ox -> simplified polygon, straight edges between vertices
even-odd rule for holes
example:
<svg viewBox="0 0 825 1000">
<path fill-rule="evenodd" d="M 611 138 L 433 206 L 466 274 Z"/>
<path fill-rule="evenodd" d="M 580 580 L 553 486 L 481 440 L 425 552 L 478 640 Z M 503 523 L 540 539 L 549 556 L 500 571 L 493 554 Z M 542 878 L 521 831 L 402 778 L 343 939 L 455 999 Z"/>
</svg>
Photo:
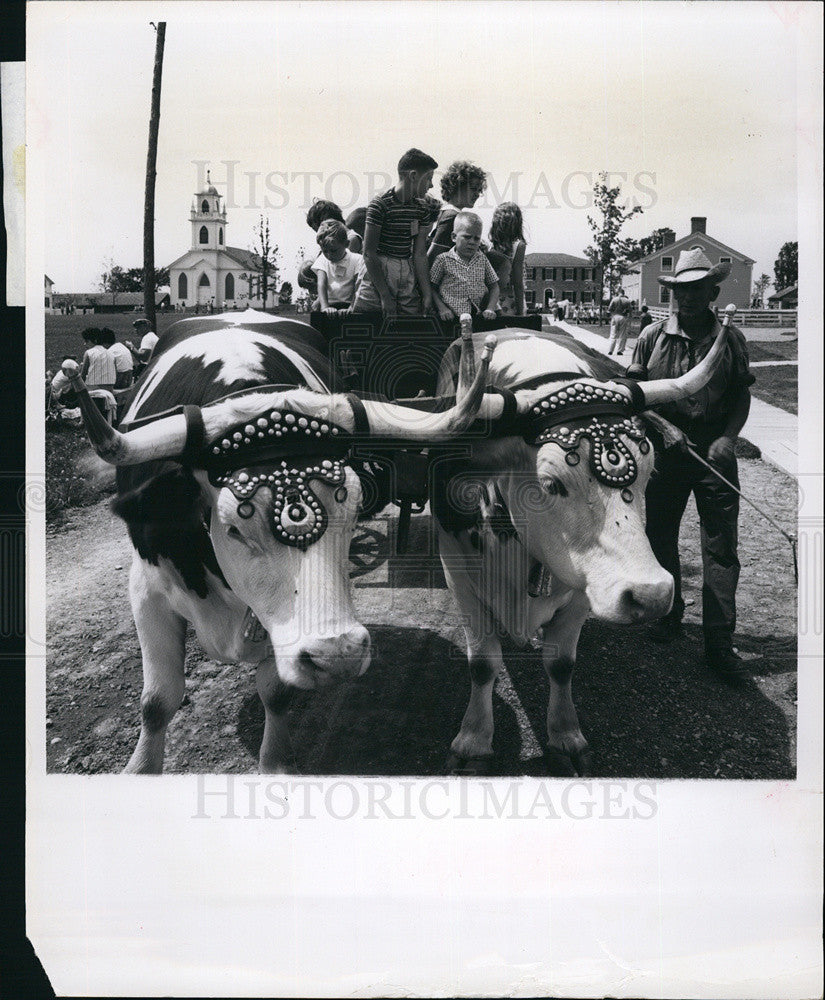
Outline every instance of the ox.
<svg viewBox="0 0 825 1000">
<path fill-rule="evenodd" d="M 439 532 L 439 552 L 447 581 L 463 619 L 471 683 L 470 701 L 459 732 L 452 743 L 451 766 L 458 774 L 486 771 L 493 753 L 492 690 L 503 664 L 499 634 L 502 630 L 522 646 L 540 634 L 543 664 L 551 685 L 547 712 L 548 762 L 553 774 L 588 774 L 591 756 L 570 693 L 579 633 L 588 614 L 618 624 L 639 624 L 667 614 L 673 599 L 673 579 L 655 560 L 644 531 L 644 496 L 654 457 L 639 413 L 652 406 L 695 393 L 708 381 L 723 352 L 724 328 L 704 362 L 678 379 L 636 384 L 611 377 L 611 363 L 564 337 L 537 338 L 516 330 L 500 331 L 490 379 L 499 393 L 486 396 L 481 414 L 494 421 L 492 438 L 468 440 L 468 456 L 442 463 L 430 497 Z M 442 369 L 438 390 L 444 391 L 456 366 L 448 351 Z M 648 413 L 645 418 L 666 432 L 669 424 Z"/>
<path fill-rule="evenodd" d="M 144 663 L 140 737 L 126 771 L 161 772 L 166 730 L 184 695 L 185 627 L 191 622 L 204 651 L 216 660 L 255 662 L 257 688 L 265 708 L 265 725 L 259 760 L 261 771 L 281 771 L 294 763 L 284 715 L 292 688 L 312 688 L 363 673 L 370 661 L 370 636 L 354 615 L 348 580 L 348 551 L 362 493 L 358 476 L 347 460 L 354 431 L 401 444 L 449 440 L 473 421 L 482 398 L 493 338 L 475 378 L 462 383 L 455 404 L 431 413 L 338 393 L 322 339 L 307 325 L 248 310 L 244 313 L 178 321 L 164 336 L 134 392 L 119 431 L 110 427 L 95 408 L 73 362 L 63 364 L 78 393 L 91 443 L 101 458 L 117 466 L 118 495 L 112 509 L 125 520 L 134 549 L 128 588 Z"/>
</svg>

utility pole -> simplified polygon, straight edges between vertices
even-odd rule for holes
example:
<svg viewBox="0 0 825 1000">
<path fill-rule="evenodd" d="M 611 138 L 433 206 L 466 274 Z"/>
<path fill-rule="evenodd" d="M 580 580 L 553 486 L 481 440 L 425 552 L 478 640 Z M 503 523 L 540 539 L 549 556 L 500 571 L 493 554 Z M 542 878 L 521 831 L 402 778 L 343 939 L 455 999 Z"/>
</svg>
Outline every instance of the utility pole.
<svg viewBox="0 0 825 1000">
<path fill-rule="evenodd" d="M 156 164 L 160 113 L 161 82 L 166 22 L 159 22 L 156 28 L 156 45 L 153 77 L 145 189 L 144 222 L 144 312 L 152 331 L 156 332 L 155 296 L 154 226 Z"/>
</svg>

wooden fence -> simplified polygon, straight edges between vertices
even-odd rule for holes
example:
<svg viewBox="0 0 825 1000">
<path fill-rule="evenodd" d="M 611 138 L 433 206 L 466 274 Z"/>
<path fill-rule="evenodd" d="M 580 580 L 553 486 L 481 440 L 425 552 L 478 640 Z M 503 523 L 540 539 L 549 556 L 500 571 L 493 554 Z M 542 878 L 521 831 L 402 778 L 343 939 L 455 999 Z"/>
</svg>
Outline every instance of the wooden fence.
<svg viewBox="0 0 825 1000">
<path fill-rule="evenodd" d="M 738 310 L 734 318 L 734 324 L 740 327 L 768 327 L 780 329 L 797 329 L 797 310 L 756 310 L 748 309 L 746 310 Z M 668 318 L 670 314 L 669 309 L 665 307 L 649 307 L 649 311 L 656 321 Z M 718 310 L 720 315 L 724 312 L 721 306 Z"/>
</svg>

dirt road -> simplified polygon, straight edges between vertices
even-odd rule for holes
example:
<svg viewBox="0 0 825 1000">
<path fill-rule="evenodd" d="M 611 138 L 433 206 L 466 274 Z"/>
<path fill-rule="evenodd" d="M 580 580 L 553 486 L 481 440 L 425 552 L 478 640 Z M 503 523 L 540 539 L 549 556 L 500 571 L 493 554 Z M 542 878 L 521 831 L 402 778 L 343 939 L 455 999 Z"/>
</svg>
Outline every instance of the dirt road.
<svg viewBox="0 0 825 1000">
<path fill-rule="evenodd" d="M 667 648 L 648 641 L 641 631 L 588 621 L 581 638 L 573 691 L 584 731 L 592 746 L 596 776 L 668 778 L 792 778 L 795 772 L 796 664 L 796 596 L 788 542 L 745 505 L 741 517 L 738 648 L 754 673 L 754 681 L 741 691 L 725 687 L 707 673 L 702 663 L 700 615 L 701 566 L 695 512 L 691 504 L 684 522 L 682 544 L 687 636 Z M 449 743 L 461 720 L 469 688 L 460 629 L 431 544 L 429 517 L 414 518 L 409 557 L 389 558 L 396 516 L 386 514 L 359 527 L 352 551 L 356 609 L 374 639 L 374 663 L 361 679 L 317 693 L 300 692 L 289 714 L 302 773 L 413 775 L 442 774 Z M 48 649 L 46 733 L 49 771 L 106 773 L 121 771 L 134 747 L 138 731 L 141 659 L 126 592 L 131 550 L 125 528 L 104 502 L 73 510 L 47 538 Z M 188 646 L 186 696 L 167 738 L 166 770 L 170 772 L 254 772 L 264 719 L 250 667 L 207 661 L 192 639 Z M 505 648 L 506 673 L 495 688 L 496 774 L 541 774 L 547 687 L 537 652 Z M 787 529 L 794 527 L 797 501 L 795 481 L 759 460 L 741 460 L 742 489 L 769 508 Z"/>
</svg>

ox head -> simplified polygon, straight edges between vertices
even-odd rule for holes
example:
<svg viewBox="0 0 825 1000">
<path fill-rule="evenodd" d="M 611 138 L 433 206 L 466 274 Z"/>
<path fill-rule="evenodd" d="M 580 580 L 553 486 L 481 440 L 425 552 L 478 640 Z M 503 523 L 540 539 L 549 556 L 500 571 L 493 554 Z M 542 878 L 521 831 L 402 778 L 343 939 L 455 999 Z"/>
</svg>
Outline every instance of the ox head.
<svg viewBox="0 0 825 1000">
<path fill-rule="evenodd" d="M 645 534 L 644 495 L 653 464 L 653 451 L 638 413 L 648 408 L 693 394 L 708 382 L 722 357 L 726 332 L 724 327 L 711 351 L 697 367 L 680 378 L 638 384 L 594 379 L 586 374 L 571 379 L 571 354 L 552 343 L 533 338 L 504 341 L 497 350 L 494 367 L 494 383 L 515 393 L 517 435 L 490 442 L 477 450 L 491 474 L 486 482 L 502 497 L 522 545 L 564 585 L 587 594 L 592 610 L 599 618 L 618 623 L 639 623 L 660 617 L 671 609 L 674 580 L 656 561 Z M 539 365 L 546 375 L 527 379 L 528 387 L 519 387 L 527 342 L 533 370 Z M 488 419 L 500 419 L 506 404 L 504 398 L 486 397 L 483 410 Z M 487 488 L 485 502 L 495 498 L 494 490 Z M 569 372 L 563 376 L 553 376 L 553 370 Z"/>
<path fill-rule="evenodd" d="M 183 411 L 135 423 L 125 433 L 112 428 L 94 406 L 73 362 L 66 362 L 63 367 L 75 387 L 90 440 L 99 456 L 114 465 L 133 465 L 160 459 L 177 460 L 191 468 L 201 487 L 204 505 L 210 509 L 210 538 L 220 567 L 232 590 L 249 606 L 270 636 L 281 680 L 306 689 L 326 684 L 336 676 L 357 676 L 367 668 L 370 658 L 370 637 L 354 616 L 348 577 L 348 552 L 361 498 L 360 479 L 346 462 L 355 431 L 402 445 L 445 441 L 466 429 L 476 417 L 482 398 L 495 339 L 490 337 L 477 371 L 450 408 L 433 413 L 371 400 L 353 404 L 351 397 L 308 390 L 258 387 L 229 395 L 204 407 L 182 407 Z"/>
</svg>

